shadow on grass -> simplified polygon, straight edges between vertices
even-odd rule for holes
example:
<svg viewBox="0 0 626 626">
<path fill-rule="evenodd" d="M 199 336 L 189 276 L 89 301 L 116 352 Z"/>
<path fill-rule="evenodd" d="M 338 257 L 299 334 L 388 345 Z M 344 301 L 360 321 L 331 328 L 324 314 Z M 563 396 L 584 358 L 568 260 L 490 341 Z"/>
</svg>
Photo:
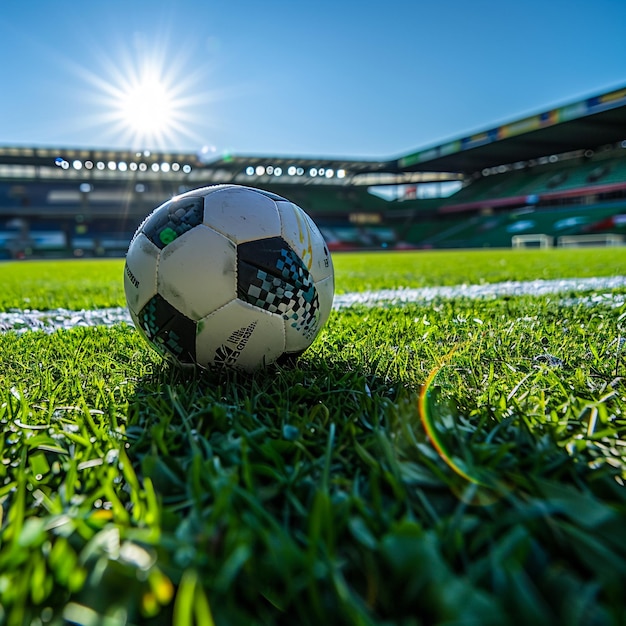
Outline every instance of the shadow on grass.
<svg viewBox="0 0 626 626">
<path fill-rule="evenodd" d="M 381 455 L 392 450 L 383 433 L 386 422 L 397 419 L 399 396 L 409 394 L 346 361 L 332 364 L 314 359 L 301 359 L 296 366 L 275 366 L 250 376 L 232 371 L 195 373 L 169 368 L 141 381 L 130 403 L 127 428 L 128 456 L 144 483 L 148 481 L 160 500 L 160 543 L 155 547 L 160 567 L 178 587 L 188 572 L 197 572 L 203 582 L 197 593 L 206 593 L 217 623 L 319 623 L 332 614 L 334 623 L 370 622 L 378 612 L 373 605 L 396 605 L 390 588 L 380 594 L 382 573 L 367 554 L 375 546 L 377 529 L 387 527 L 406 513 L 400 476 L 384 471 Z M 364 512 L 371 521 L 361 519 Z"/>
</svg>

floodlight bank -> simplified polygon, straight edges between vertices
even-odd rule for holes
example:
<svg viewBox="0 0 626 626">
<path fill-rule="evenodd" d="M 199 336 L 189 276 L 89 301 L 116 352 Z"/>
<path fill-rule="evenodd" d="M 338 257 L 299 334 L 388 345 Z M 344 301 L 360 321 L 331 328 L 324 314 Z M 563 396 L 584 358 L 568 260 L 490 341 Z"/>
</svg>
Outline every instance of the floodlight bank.
<svg viewBox="0 0 626 626">
<path fill-rule="evenodd" d="M 605 304 L 612 306 L 620 306 L 626 302 L 626 294 L 613 294 L 610 290 L 626 288 L 626 276 L 523 281 L 508 281 L 500 283 L 389 289 L 339 294 L 334 296 L 333 309 L 339 310 L 354 306 L 394 306 L 411 303 L 428 304 L 438 300 L 462 298 L 477 299 L 493 299 L 505 296 L 540 296 L 571 293 L 592 292 L 589 296 L 565 299 L 562 304 L 569 305 L 586 304 L 590 305 Z M 74 311 L 65 308 L 45 311 L 29 310 L 11 310 L 0 314 L 0 332 L 11 331 L 21 333 L 34 330 L 48 332 L 79 327 L 110 326 L 121 323 L 133 324 L 127 309 L 123 307 Z"/>
</svg>

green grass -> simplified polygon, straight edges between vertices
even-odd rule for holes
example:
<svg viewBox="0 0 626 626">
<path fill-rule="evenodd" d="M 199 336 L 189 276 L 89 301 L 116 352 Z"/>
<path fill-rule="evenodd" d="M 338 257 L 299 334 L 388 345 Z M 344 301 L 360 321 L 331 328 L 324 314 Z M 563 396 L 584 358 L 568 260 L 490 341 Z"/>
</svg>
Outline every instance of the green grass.
<svg viewBox="0 0 626 626">
<path fill-rule="evenodd" d="M 564 304 L 559 296 L 475 300 L 442 300 L 428 306 L 353 308 L 333 313 L 321 336 L 292 369 L 276 367 L 249 377 L 234 373 L 185 375 L 164 365 L 130 327 L 84 328 L 53 333 L 0 334 L 0 623 L 17 624 L 407 624 L 626 624 L 625 577 L 626 470 L 625 305 Z M 375 255 L 336 255 L 339 290 L 542 277 L 615 274 L 624 267 L 621 248 L 602 259 L 602 251 L 512 253 L 435 253 Z M 49 308 L 120 305 L 121 263 L 67 262 L 61 274 L 56 267 L 35 263 L 0 265 L 6 309 L 31 297 Z M 421 416 L 418 397 L 432 370 L 441 367 L 427 387 Z"/>
<path fill-rule="evenodd" d="M 123 273 L 123 261 L 118 259 L 111 260 L 79 260 L 3 262 L 0 266 L 0 283 L 2 287 L 0 294 L 0 311 L 5 311 L 13 308 L 24 309 L 45 310 L 57 308 L 67 308 L 73 310 L 125 306 L 122 277 Z"/>
<path fill-rule="evenodd" d="M 577 278 L 623 274 L 626 270 L 626 247 L 598 248 L 584 252 L 574 249 L 528 250 L 482 250 L 385 253 L 380 252 L 337 254 L 333 256 L 335 268 L 337 293 L 387 288 L 489 283 L 513 280 L 551 279 L 572 277 Z M 10 262 L 0 264 L 0 311 L 16 308 L 44 310 L 60 307 L 75 310 L 100 307 L 125 306 L 122 280 L 123 260 L 81 260 Z"/>
<path fill-rule="evenodd" d="M 584 252 L 574 249 L 555 249 L 541 250 L 519 249 L 414 252 L 410 251 L 391 254 L 380 252 L 335 255 L 337 292 L 344 292 L 386 288 L 491 283 L 502 281 L 591 277 L 623 274 L 626 270 L 626 247 L 612 248 L 598 248 Z"/>
</svg>

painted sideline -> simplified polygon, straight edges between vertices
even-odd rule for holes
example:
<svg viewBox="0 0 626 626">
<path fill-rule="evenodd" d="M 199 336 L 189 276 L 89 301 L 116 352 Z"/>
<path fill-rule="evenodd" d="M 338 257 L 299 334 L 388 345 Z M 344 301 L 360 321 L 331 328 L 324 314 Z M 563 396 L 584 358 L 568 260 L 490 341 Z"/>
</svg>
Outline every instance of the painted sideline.
<svg viewBox="0 0 626 626">
<path fill-rule="evenodd" d="M 543 280 L 525 281 L 509 281 L 500 283 L 412 288 L 387 289 L 376 291 L 355 292 L 335 295 L 333 309 L 338 310 L 357 305 L 365 306 L 398 305 L 409 303 L 420 303 L 427 304 L 436 300 L 460 298 L 481 299 L 492 299 L 505 296 L 544 295 L 589 292 L 597 292 L 582 298 L 576 298 L 571 301 L 565 301 L 565 304 L 576 304 L 583 301 L 589 304 L 607 304 L 618 307 L 626 301 L 626 294 L 613 294 L 609 292 L 614 289 L 626 288 L 626 276 L 572 279 Z M 0 312 L 0 332 L 12 331 L 20 333 L 35 330 L 47 332 L 78 327 L 97 326 L 109 326 L 120 323 L 133 324 L 126 307 L 116 307 L 103 309 L 74 311 L 63 309 L 45 311 L 29 310 L 13 310 L 6 312 Z"/>
</svg>

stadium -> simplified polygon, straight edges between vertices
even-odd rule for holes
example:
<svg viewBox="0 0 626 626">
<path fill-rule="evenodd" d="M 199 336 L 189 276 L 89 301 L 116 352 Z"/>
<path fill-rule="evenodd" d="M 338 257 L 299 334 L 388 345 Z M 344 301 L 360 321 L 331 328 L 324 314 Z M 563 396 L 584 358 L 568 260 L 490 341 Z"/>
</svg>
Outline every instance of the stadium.
<svg viewBox="0 0 626 626">
<path fill-rule="evenodd" d="M 320 626 L 555 626 L 616 626 L 625 624 L 626 422 L 626 86 L 440 143 L 378 160 L 32 146 L 0 147 L 0 623 L 9 626 Z M 179 216 L 179 193 L 227 183 L 254 188 L 255 212 L 244 206 L 250 237 L 242 241 L 205 224 L 210 192 L 197 193 Z M 277 240 L 292 247 L 278 260 L 296 284 L 302 318 L 275 313 L 296 299 L 283 290 L 274 311 L 272 298 L 281 283 L 265 282 L 242 294 L 239 283 L 258 279 L 256 253 Z M 217 316 L 231 334 L 212 353 L 220 358 L 195 364 L 197 342 Z M 284 196 L 305 209 L 325 237 L 316 239 L 320 277 L 295 249 L 314 228 Z M 275 350 L 276 360 L 249 371 L 235 366 L 253 339 Z M 226 296 L 206 315 L 175 308 L 215 293 Z M 170 225 L 170 208 L 187 229 L 157 241 Z M 289 353 L 285 337 L 305 329 L 307 341 Z M 266 216 L 275 230 L 256 232 Z M 318 326 L 322 293 L 328 310 Z M 127 290 L 136 288 L 133 311 Z"/>
<path fill-rule="evenodd" d="M 621 88 L 404 155 L 379 161 L 297 157 L 224 155 L 208 159 L 204 153 L 167 153 L 7 146 L 0 148 L 0 255 L 4 258 L 123 256 L 134 231 L 146 213 L 172 196 L 200 186 L 233 183 L 268 189 L 302 206 L 316 220 L 332 250 L 418 249 L 502 247 L 522 246 L 620 245 L 626 232 L 626 88 Z"/>
</svg>

